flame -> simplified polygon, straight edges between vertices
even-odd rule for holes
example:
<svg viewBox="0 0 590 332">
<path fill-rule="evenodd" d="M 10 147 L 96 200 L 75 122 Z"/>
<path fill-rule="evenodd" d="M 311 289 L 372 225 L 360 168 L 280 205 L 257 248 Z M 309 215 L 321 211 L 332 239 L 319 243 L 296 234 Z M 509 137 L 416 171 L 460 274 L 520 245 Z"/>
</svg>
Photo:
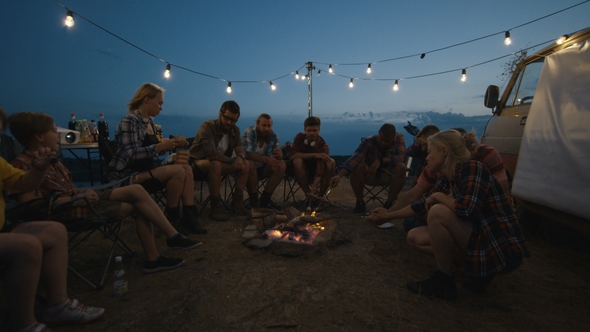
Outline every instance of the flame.
<svg viewBox="0 0 590 332">
<path fill-rule="evenodd" d="M 304 243 L 311 244 L 315 238 L 315 236 L 325 228 L 318 224 L 308 224 L 301 226 L 289 226 L 285 223 L 276 226 L 272 229 L 267 230 L 264 234 L 268 239 L 275 240 L 303 242 Z"/>
</svg>

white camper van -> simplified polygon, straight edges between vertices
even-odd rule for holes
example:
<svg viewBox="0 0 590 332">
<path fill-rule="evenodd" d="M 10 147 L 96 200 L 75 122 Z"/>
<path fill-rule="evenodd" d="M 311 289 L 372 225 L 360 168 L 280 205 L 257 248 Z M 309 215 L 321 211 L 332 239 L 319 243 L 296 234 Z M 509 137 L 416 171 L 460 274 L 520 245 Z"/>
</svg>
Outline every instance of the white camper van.
<svg viewBox="0 0 590 332">
<path fill-rule="evenodd" d="M 493 109 L 493 115 L 487 125 L 482 137 L 482 143 L 495 147 L 501 154 L 507 171 L 512 179 L 512 193 L 517 204 L 521 208 L 563 223 L 572 228 L 590 235 L 590 27 L 569 35 L 564 35 L 562 43 L 549 46 L 522 61 L 514 72 L 502 94 L 497 86 L 489 86 L 484 101 L 485 106 Z"/>
</svg>

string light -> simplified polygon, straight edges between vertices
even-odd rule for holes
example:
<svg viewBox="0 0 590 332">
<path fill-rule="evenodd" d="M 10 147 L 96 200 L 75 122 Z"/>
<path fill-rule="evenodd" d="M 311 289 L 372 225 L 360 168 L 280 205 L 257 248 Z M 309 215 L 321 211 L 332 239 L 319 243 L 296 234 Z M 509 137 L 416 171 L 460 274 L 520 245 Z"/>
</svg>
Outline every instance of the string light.
<svg viewBox="0 0 590 332">
<path fill-rule="evenodd" d="M 367 74 L 371 74 L 372 70 L 371 69 L 371 64 L 368 64 L 367 73 Z"/>
<path fill-rule="evenodd" d="M 73 16 L 73 12 L 69 10 L 68 9 L 65 21 L 65 25 L 68 27 L 73 27 L 75 23 L 74 20 Z"/>
<path fill-rule="evenodd" d="M 398 80 L 395 80 L 395 82 L 393 86 L 393 91 L 398 91 L 399 89 L 398 84 Z"/>
<path fill-rule="evenodd" d="M 164 76 L 166 79 L 170 78 L 170 68 L 171 68 L 170 64 L 167 64 L 164 74 Z"/>
<path fill-rule="evenodd" d="M 351 77 L 349 84 L 349 87 L 352 88 L 354 87 L 353 80 Z"/>
<path fill-rule="evenodd" d="M 296 71 L 295 78 L 295 79 L 299 79 L 300 77 L 298 71 Z"/>
<path fill-rule="evenodd" d="M 329 73 L 333 73 L 332 65 L 330 63 L 328 71 Z"/>
<path fill-rule="evenodd" d="M 556 41 L 557 44 L 560 45 L 566 41 L 569 37 L 569 35 L 565 34 L 567 35 L 564 35 L 558 38 Z"/>
<path fill-rule="evenodd" d="M 232 83 L 230 82 L 229 81 L 226 89 L 227 93 L 231 93 L 232 91 Z"/>
<path fill-rule="evenodd" d="M 505 37 L 504 44 L 506 45 L 510 45 L 511 43 L 510 32 L 508 31 L 505 32 Z"/>
<path fill-rule="evenodd" d="M 461 81 L 464 82 L 466 81 L 466 69 L 464 69 L 462 70 Z"/>
<path fill-rule="evenodd" d="M 320 76 L 321 72 L 321 69 L 319 69 L 316 76 Z"/>
<path fill-rule="evenodd" d="M 270 87 L 272 91 L 276 90 L 276 86 L 274 85 L 272 81 L 270 81 Z"/>
<path fill-rule="evenodd" d="M 424 53 L 422 53 L 420 57 L 420 59 L 424 59 L 424 58 L 426 54 Z"/>
</svg>

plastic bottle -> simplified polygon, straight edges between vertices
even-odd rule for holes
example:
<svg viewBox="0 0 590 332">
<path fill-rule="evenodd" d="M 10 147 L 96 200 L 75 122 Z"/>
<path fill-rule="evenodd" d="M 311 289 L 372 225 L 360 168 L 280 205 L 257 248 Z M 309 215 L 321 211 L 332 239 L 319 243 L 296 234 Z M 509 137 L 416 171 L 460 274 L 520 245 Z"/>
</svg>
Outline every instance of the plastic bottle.
<svg viewBox="0 0 590 332">
<path fill-rule="evenodd" d="M 83 143 L 92 142 L 92 137 L 87 120 L 83 118 L 82 122 L 80 142 Z"/>
<path fill-rule="evenodd" d="M 74 130 L 78 131 L 81 135 L 82 133 L 82 120 L 80 119 L 76 120 L 75 119 L 75 123 Z M 81 136 L 80 139 L 79 141 L 81 141 Z"/>
<path fill-rule="evenodd" d="M 115 261 L 115 273 L 114 271 L 115 279 L 113 285 L 114 289 L 114 293 L 115 297 L 121 298 L 127 296 L 128 287 L 128 283 L 125 276 L 125 273 L 122 262 L 122 256 L 116 256 Z"/>
<path fill-rule="evenodd" d="M 104 113 L 100 113 L 100 118 L 98 122 L 98 132 L 100 136 L 101 137 L 106 140 L 109 140 L 109 133 L 108 124 L 104 117 Z"/>
<path fill-rule="evenodd" d="M 71 130 L 76 130 L 75 125 L 76 127 L 76 124 L 75 113 L 71 113 L 71 119 L 68 124 L 68 129 Z"/>
<path fill-rule="evenodd" d="M 98 142 L 98 131 L 97 126 L 95 120 L 91 120 L 90 125 L 89 123 L 89 128 L 92 139 L 92 142 Z"/>
</svg>

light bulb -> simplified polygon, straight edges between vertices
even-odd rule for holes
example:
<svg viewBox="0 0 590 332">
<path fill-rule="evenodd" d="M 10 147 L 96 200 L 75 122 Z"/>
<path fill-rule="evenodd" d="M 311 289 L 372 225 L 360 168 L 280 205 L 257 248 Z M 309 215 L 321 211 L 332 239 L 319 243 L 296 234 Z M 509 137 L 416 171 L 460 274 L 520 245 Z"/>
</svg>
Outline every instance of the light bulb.
<svg viewBox="0 0 590 332">
<path fill-rule="evenodd" d="M 68 9 L 65 21 L 65 25 L 68 27 L 70 27 L 74 26 L 75 23 L 73 17 L 73 12 L 69 10 Z"/>
<path fill-rule="evenodd" d="M 300 78 L 298 71 L 296 71 L 295 78 L 298 79 Z"/>
<path fill-rule="evenodd" d="M 349 87 L 352 88 L 354 87 L 353 81 L 352 77 L 350 80 Z"/>
<path fill-rule="evenodd" d="M 506 45 L 510 45 L 511 43 L 510 32 L 508 31 L 505 32 L 505 37 L 504 44 Z"/>
<path fill-rule="evenodd" d="M 396 80 L 393 87 L 393 91 L 398 91 L 399 87 L 398 84 L 398 80 Z"/>
<path fill-rule="evenodd" d="M 228 82 L 227 88 L 226 89 L 227 93 L 231 93 L 232 91 L 232 86 L 231 82 Z"/>
<path fill-rule="evenodd" d="M 328 71 L 329 73 L 333 73 L 332 65 L 330 63 Z"/>
<path fill-rule="evenodd" d="M 272 91 L 276 90 L 276 86 L 274 85 L 272 81 L 270 82 L 270 86 L 271 90 L 274 90 Z"/>
<path fill-rule="evenodd" d="M 568 39 L 569 37 L 568 35 L 564 35 L 562 36 L 556 40 L 556 42 L 559 46 L 560 45 Z"/>
<path fill-rule="evenodd" d="M 169 78 L 170 76 L 170 64 L 167 64 L 164 74 L 165 79 L 166 78 Z"/>
<path fill-rule="evenodd" d="M 466 69 L 464 69 L 462 70 L 461 81 L 464 82 L 466 81 Z"/>
<path fill-rule="evenodd" d="M 367 74 L 371 74 L 372 70 L 371 69 L 371 64 L 368 64 L 367 73 Z"/>
<path fill-rule="evenodd" d="M 320 71 L 319 69 L 317 73 L 316 76 L 320 76 L 321 72 L 321 68 Z"/>
<path fill-rule="evenodd" d="M 426 54 L 424 53 L 422 53 L 420 57 L 421 59 L 425 59 L 424 58 Z"/>
</svg>

